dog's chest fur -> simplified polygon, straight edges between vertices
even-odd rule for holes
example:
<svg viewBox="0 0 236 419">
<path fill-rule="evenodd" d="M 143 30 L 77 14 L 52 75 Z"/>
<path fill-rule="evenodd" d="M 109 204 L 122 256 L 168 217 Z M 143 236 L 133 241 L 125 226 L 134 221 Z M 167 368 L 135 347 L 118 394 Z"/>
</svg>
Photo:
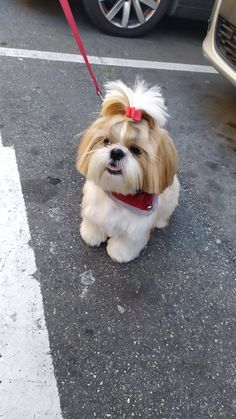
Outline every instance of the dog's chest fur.
<svg viewBox="0 0 236 419">
<path fill-rule="evenodd" d="M 127 208 L 123 207 L 115 202 L 100 188 L 90 181 L 87 181 L 84 187 L 84 196 L 82 206 L 82 216 L 88 218 L 102 228 L 106 232 L 109 237 L 122 235 L 122 234 L 126 233 L 134 238 L 143 234 L 154 226 L 157 215 L 155 212 L 147 216 L 135 214 Z"/>
</svg>

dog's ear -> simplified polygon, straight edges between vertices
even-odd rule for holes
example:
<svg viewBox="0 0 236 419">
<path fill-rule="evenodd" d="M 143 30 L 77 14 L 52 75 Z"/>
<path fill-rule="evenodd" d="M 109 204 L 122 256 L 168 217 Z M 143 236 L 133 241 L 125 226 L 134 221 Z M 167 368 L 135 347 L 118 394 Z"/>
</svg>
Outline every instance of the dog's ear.
<svg viewBox="0 0 236 419">
<path fill-rule="evenodd" d="M 80 142 L 79 148 L 78 149 L 76 167 L 79 172 L 86 177 L 87 175 L 88 168 L 92 150 L 94 150 L 98 147 L 102 137 L 103 132 L 102 128 L 103 120 L 104 119 L 100 118 L 94 122 L 87 130 L 84 134 Z"/>
<path fill-rule="evenodd" d="M 149 156 L 150 157 L 143 162 L 143 173 L 144 171 L 143 188 L 145 192 L 159 194 L 163 192 L 167 187 L 172 185 L 177 169 L 178 160 L 177 155 L 176 149 L 172 140 L 169 136 L 167 132 L 163 129 L 158 128 L 158 130 L 152 130 L 150 141 L 152 141 L 153 145 L 153 154 Z"/>
<path fill-rule="evenodd" d="M 168 134 L 166 130 L 160 130 L 162 131 L 160 144 L 158 148 L 156 158 L 158 163 L 159 185 L 159 193 L 163 192 L 165 189 L 173 184 L 174 176 L 176 175 L 178 162 L 177 153 L 175 146 L 172 140 Z"/>
<path fill-rule="evenodd" d="M 90 133 L 90 129 L 88 129 L 83 136 L 80 142 L 79 148 L 78 149 L 76 167 L 79 172 L 86 177 L 88 169 L 89 160 L 88 155 L 89 157 L 89 152 L 91 148 L 91 141 L 92 137 Z"/>
</svg>

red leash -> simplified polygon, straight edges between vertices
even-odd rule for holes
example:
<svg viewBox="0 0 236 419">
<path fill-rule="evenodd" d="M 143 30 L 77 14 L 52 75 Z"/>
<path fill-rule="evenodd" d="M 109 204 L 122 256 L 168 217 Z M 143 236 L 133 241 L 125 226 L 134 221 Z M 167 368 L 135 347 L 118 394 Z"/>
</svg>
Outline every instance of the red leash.
<svg viewBox="0 0 236 419">
<path fill-rule="evenodd" d="M 64 12 L 66 18 L 74 37 L 77 44 L 79 48 L 91 77 L 93 82 L 95 86 L 96 92 L 102 101 L 103 99 L 102 94 L 99 85 L 95 76 L 93 72 L 86 53 L 83 43 L 76 25 L 68 0 L 59 0 L 62 8 Z"/>
</svg>

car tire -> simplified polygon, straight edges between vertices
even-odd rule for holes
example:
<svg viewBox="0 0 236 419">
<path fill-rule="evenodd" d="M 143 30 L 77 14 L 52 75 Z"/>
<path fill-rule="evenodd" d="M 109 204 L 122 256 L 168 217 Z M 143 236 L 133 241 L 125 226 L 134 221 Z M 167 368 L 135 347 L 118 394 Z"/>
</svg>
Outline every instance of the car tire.
<svg viewBox="0 0 236 419">
<path fill-rule="evenodd" d="M 99 0 L 83 0 L 84 7 L 88 15 L 96 26 L 102 31 L 112 35 L 123 37 L 138 37 L 144 35 L 152 30 L 157 24 L 161 19 L 166 12 L 168 8 L 169 4 L 169 0 L 161 0 L 157 8 L 146 22 L 134 27 L 123 28 L 118 26 L 110 21 L 106 16 L 99 3 Z"/>
</svg>

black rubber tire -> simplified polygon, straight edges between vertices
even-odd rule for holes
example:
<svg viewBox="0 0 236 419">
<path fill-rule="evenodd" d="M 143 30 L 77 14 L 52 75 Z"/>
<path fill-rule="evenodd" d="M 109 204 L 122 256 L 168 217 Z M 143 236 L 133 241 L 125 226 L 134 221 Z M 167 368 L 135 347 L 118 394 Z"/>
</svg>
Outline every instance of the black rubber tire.
<svg viewBox="0 0 236 419">
<path fill-rule="evenodd" d="M 152 30 L 158 23 L 166 12 L 168 8 L 169 4 L 169 0 L 162 0 L 157 9 L 151 18 L 147 22 L 140 26 L 135 28 L 131 28 L 123 29 L 118 27 L 114 25 L 109 21 L 105 17 L 101 10 L 97 0 L 83 0 L 84 7 L 89 17 L 98 28 L 104 32 L 114 36 L 127 37 L 139 37 L 146 34 Z"/>
</svg>

